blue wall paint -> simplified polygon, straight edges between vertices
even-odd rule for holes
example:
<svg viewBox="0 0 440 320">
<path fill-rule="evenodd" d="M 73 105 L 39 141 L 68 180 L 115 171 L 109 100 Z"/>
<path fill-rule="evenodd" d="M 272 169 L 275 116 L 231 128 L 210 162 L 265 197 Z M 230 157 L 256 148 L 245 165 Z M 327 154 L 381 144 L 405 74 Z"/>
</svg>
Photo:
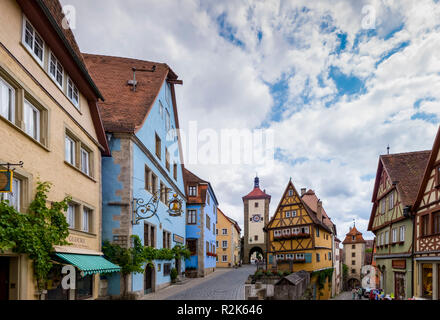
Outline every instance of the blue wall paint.
<svg viewBox="0 0 440 320">
<path fill-rule="evenodd" d="M 162 142 L 161 159 L 156 158 L 162 168 L 166 171 L 167 175 L 175 184 L 180 192 L 185 195 L 184 185 L 177 141 L 166 137 L 166 115 L 168 109 L 170 128 L 176 127 L 169 85 L 165 81 L 157 98 L 151 109 L 145 122 L 136 135 L 145 147 L 155 156 L 155 133 L 159 136 Z M 103 240 L 113 240 L 112 230 L 119 227 L 119 222 L 113 220 L 113 215 L 120 215 L 121 208 L 117 206 L 109 206 L 107 202 L 121 202 L 121 197 L 116 195 L 117 190 L 123 189 L 122 183 L 117 180 L 121 170 L 120 165 L 114 164 L 113 158 L 103 158 L 102 163 L 103 191 Z M 133 165 L 133 175 L 130 179 L 134 198 L 141 198 L 148 202 L 152 195 L 145 188 L 145 164 L 157 177 L 157 189 L 160 189 L 160 181 L 170 190 L 169 199 L 175 191 L 156 166 L 137 145 L 133 143 L 133 155 L 129 160 Z M 156 226 L 156 248 L 163 248 L 163 231 L 165 230 L 171 233 L 171 248 L 177 244 L 173 239 L 175 234 L 185 239 L 185 214 L 179 217 L 170 217 L 167 212 L 168 207 L 159 201 L 157 215 L 146 221 Z M 163 263 L 170 263 L 171 267 L 175 267 L 175 261 L 155 261 L 155 272 L 156 286 L 170 282 L 170 275 L 164 276 Z M 132 274 L 131 291 L 142 291 L 144 287 L 144 277 L 142 273 Z M 109 279 L 109 294 L 120 294 L 120 288 L 119 275 L 112 275 Z M 139 236 L 143 244 L 144 238 L 144 224 L 141 220 L 138 225 L 133 225 L 131 233 Z M 111 151 L 120 151 L 120 139 L 112 138 L 110 145 Z M 169 148 L 170 156 L 170 172 L 165 167 L 165 148 Z M 173 163 L 177 163 L 177 181 L 173 176 Z M 186 268 L 182 259 L 181 272 Z M 157 271 L 157 264 L 162 264 L 160 272 Z M 186 213 L 186 205 L 184 201 L 182 210 Z M 163 114 L 160 113 L 160 102 L 163 106 Z"/>
</svg>

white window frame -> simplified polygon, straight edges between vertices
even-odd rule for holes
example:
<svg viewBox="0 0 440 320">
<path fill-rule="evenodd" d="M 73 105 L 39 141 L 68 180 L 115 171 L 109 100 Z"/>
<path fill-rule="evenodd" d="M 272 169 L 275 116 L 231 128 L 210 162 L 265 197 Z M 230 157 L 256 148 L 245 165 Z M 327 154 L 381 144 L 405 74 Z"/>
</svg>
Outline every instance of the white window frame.
<svg viewBox="0 0 440 320">
<path fill-rule="evenodd" d="M 391 192 L 389 198 L 389 210 L 393 209 L 394 207 L 394 192 Z"/>
<path fill-rule="evenodd" d="M 295 257 L 296 260 L 304 260 L 305 258 L 305 257 L 304 253 L 297 253 Z"/>
<path fill-rule="evenodd" d="M 196 186 L 188 186 L 188 196 L 197 196 L 198 192 L 198 187 Z M 195 194 L 194 194 L 191 192 L 192 188 L 195 188 Z"/>
<path fill-rule="evenodd" d="M 292 210 L 291 213 L 291 217 L 296 217 L 297 213 L 297 211 L 296 210 Z"/>
<path fill-rule="evenodd" d="M 274 237 L 278 237 L 281 236 L 281 230 L 274 230 Z"/>
<path fill-rule="evenodd" d="M 228 234 L 227 231 L 229 231 L 225 228 L 223 228 L 222 231 L 222 235 L 227 235 Z"/>
<path fill-rule="evenodd" d="M 68 76 L 67 77 L 67 90 L 66 94 L 69 99 L 74 105 L 78 110 L 79 108 L 79 102 L 80 96 L 79 91 L 72 79 Z M 77 100 L 75 102 L 75 95 L 77 96 Z M 70 91 L 72 92 L 72 96 L 70 95 Z"/>
<path fill-rule="evenodd" d="M 393 228 L 392 231 L 392 242 L 395 243 L 397 242 L 397 228 Z"/>
<path fill-rule="evenodd" d="M 193 209 L 188 209 L 188 222 L 186 223 L 191 224 L 196 224 L 197 222 L 197 210 Z"/>
<path fill-rule="evenodd" d="M 284 260 L 284 254 L 278 254 L 276 257 L 277 260 Z"/>
<path fill-rule="evenodd" d="M 226 255 L 222 255 L 222 262 L 226 262 L 229 260 L 227 258 L 229 257 Z"/>
<path fill-rule="evenodd" d="M 21 202 L 22 198 L 21 194 L 22 184 L 22 180 L 15 178 L 13 178 L 12 185 L 12 192 L 8 193 L 0 193 L 0 200 L 8 200 L 9 202 L 9 206 L 13 207 L 16 211 L 20 212 L 21 208 Z"/>
<path fill-rule="evenodd" d="M 165 108 L 165 119 L 166 133 L 168 133 L 170 129 L 171 125 L 170 114 L 167 108 Z"/>
<path fill-rule="evenodd" d="M 65 160 L 69 163 L 74 166 L 76 166 L 76 141 L 72 138 L 70 136 L 66 135 L 65 138 Z M 68 155 L 67 145 L 68 141 L 70 144 L 70 154 Z M 69 155 L 69 159 L 68 157 Z M 72 162 L 73 160 L 73 164 Z"/>
<path fill-rule="evenodd" d="M 24 46 L 29 52 L 36 61 L 43 67 L 45 55 L 45 43 L 43 39 L 29 20 L 23 14 L 22 35 L 22 42 Z M 26 40 L 26 23 L 27 23 L 31 26 L 32 30 L 31 40 L 32 42 L 32 46 L 27 43 Z M 35 44 L 37 43 L 40 47 L 41 45 L 41 49 L 42 53 L 41 58 L 35 53 Z M 38 44 L 38 40 L 37 42 L 36 40 L 38 36 L 39 40 L 43 43 L 39 44 Z"/>
<path fill-rule="evenodd" d="M 222 248 L 228 248 L 228 241 L 227 240 L 223 240 L 222 243 Z"/>
<path fill-rule="evenodd" d="M 55 55 L 52 51 L 49 51 L 49 56 L 47 70 L 48 73 L 51 78 L 62 91 L 64 87 L 64 76 L 65 78 L 64 72 L 64 68 L 63 66 Z M 52 58 L 56 59 L 55 60 L 54 62 L 55 66 L 55 75 L 52 74 L 51 71 Z M 60 66 L 61 67 L 61 85 L 58 81 L 57 77 L 58 73 L 60 70 L 58 70 L 58 66 Z"/>
<path fill-rule="evenodd" d="M 68 204 L 67 215 L 67 219 L 66 219 L 70 229 L 74 229 L 75 227 L 75 225 L 76 205 L 72 204 Z"/>
<path fill-rule="evenodd" d="M 288 196 L 293 196 L 293 191 L 291 188 L 288 192 Z"/>
<path fill-rule="evenodd" d="M 14 88 L 5 80 L 1 77 L 0 78 L 0 115 L 2 116 L 8 120 L 13 123 L 15 123 L 15 88 Z M 6 108 L 3 104 L 3 86 L 5 87 L 7 92 L 8 92 L 8 103 L 7 101 L 8 106 Z"/>
<path fill-rule="evenodd" d="M 29 136 L 38 141 L 40 141 L 40 125 L 41 111 L 37 108 L 30 102 L 26 99 L 25 100 L 23 110 L 23 118 L 25 126 L 25 131 Z M 32 118 L 31 122 L 36 121 L 32 127 L 32 128 L 29 127 L 30 123 L 27 121 L 30 120 L 27 116 L 27 110 L 28 108 L 31 112 L 36 112 L 36 119 L 34 119 L 34 114 L 32 113 Z M 36 129 L 36 135 L 35 137 L 35 132 L 30 132 L 31 129 Z"/>
<path fill-rule="evenodd" d="M 82 217 L 82 231 L 86 232 L 90 232 L 90 226 L 91 210 L 88 208 L 84 206 L 83 208 Z"/>
<path fill-rule="evenodd" d="M 285 218 L 290 218 L 291 214 L 291 212 L 289 211 L 285 211 Z"/>
<path fill-rule="evenodd" d="M 386 245 L 389 244 L 389 231 L 387 231 L 389 230 L 385 231 L 385 237 L 384 235 L 385 239 L 385 243 Z"/>
<path fill-rule="evenodd" d="M 85 149 L 81 147 L 80 150 L 80 155 L 81 171 L 86 174 L 89 175 L 90 175 L 90 152 Z M 83 158 L 84 154 L 86 157 L 86 167 L 84 168 Z"/>
<path fill-rule="evenodd" d="M 400 226 L 399 229 L 399 238 L 400 242 L 404 242 L 405 240 L 405 235 L 406 227 L 404 226 Z"/>
</svg>

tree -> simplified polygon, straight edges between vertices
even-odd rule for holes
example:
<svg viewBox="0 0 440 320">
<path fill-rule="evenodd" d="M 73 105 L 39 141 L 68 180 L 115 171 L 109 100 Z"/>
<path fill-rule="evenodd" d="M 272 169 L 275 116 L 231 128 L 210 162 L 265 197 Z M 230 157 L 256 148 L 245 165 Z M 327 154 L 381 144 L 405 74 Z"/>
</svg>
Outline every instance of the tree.
<svg viewBox="0 0 440 320">
<path fill-rule="evenodd" d="M 70 245 L 66 240 L 69 233 L 65 213 L 68 207 L 68 203 L 72 198 L 66 197 L 60 202 L 51 202 L 51 206 L 48 207 L 47 193 L 50 191 L 51 183 L 38 181 L 36 195 L 29 208 L 29 214 L 24 214 L 19 212 L 9 205 L 9 200 L 0 201 L 0 252 L 11 250 L 16 253 L 25 254 L 33 261 L 33 270 L 37 285 L 38 290 L 46 289 L 48 273 L 52 267 L 51 259 L 51 255 L 54 251 L 54 245 Z"/>
</svg>

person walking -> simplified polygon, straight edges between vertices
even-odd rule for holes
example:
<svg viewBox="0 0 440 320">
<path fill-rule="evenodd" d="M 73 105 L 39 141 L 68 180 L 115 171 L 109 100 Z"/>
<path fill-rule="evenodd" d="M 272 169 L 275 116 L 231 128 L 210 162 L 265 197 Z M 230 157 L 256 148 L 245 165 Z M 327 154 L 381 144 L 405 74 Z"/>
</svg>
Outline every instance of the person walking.
<svg viewBox="0 0 440 320">
<path fill-rule="evenodd" d="M 353 287 L 352 292 L 352 300 L 355 300 L 356 296 L 356 289 L 357 288 Z"/>
<path fill-rule="evenodd" d="M 359 287 L 358 291 L 357 292 L 359 301 L 360 300 L 362 300 L 362 291 L 363 293 L 362 287 Z"/>
</svg>

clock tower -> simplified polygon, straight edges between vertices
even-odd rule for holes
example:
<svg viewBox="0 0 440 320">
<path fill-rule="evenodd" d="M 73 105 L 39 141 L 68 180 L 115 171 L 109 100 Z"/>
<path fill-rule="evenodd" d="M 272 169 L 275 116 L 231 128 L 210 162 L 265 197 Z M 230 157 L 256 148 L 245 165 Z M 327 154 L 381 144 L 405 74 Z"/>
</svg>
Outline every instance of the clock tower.
<svg viewBox="0 0 440 320">
<path fill-rule="evenodd" d="M 242 198 L 244 206 L 244 242 L 242 250 L 243 250 L 243 263 L 250 263 L 251 256 L 256 252 L 262 255 L 260 256 L 265 258 L 266 246 L 267 243 L 266 234 L 263 229 L 269 221 L 269 205 L 271 197 L 259 188 L 259 178 L 255 176 L 254 183 L 254 189 L 247 195 Z"/>
</svg>

